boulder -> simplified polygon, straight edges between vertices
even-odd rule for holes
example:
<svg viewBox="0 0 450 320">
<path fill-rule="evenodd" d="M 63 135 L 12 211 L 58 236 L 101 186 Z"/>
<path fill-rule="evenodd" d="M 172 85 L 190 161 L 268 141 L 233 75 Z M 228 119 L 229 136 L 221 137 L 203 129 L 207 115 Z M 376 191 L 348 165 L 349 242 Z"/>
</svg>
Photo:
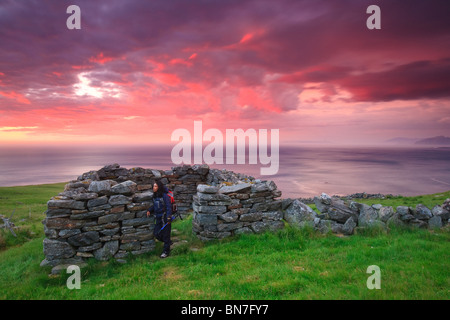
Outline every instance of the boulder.
<svg viewBox="0 0 450 320">
<path fill-rule="evenodd" d="M 350 217 L 354 217 L 356 220 L 358 217 L 358 212 L 350 208 L 346 205 L 345 204 L 343 200 L 333 198 L 332 197 L 330 206 L 328 208 L 328 212 L 327 212 L 330 219 L 336 221 L 340 223 L 345 223 Z"/>
<path fill-rule="evenodd" d="M 306 225 L 310 225 L 310 226 L 314 227 L 314 219 L 317 218 L 317 214 L 307 205 L 301 202 L 300 200 L 296 199 L 291 204 L 284 213 L 284 219 L 290 224 L 298 227 L 302 227 Z"/>
<path fill-rule="evenodd" d="M 342 233 L 346 235 L 352 235 L 357 224 L 354 217 L 349 217 L 347 221 L 345 223 L 342 228 Z"/>
<path fill-rule="evenodd" d="M 425 220 L 427 220 L 431 218 L 432 217 L 432 213 L 430 209 L 424 205 L 422 204 L 418 204 L 413 214 L 416 219 Z"/>
<path fill-rule="evenodd" d="M 443 225 L 442 217 L 437 215 L 435 216 L 434 216 L 428 220 L 428 227 L 431 229 L 441 228 Z"/>
<path fill-rule="evenodd" d="M 373 208 L 367 205 L 363 204 L 361 208 L 358 220 L 358 226 L 361 227 L 370 227 L 376 225 L 378 225 L 380 221 L 378 219 L 378 212 Z"/>
</svg>

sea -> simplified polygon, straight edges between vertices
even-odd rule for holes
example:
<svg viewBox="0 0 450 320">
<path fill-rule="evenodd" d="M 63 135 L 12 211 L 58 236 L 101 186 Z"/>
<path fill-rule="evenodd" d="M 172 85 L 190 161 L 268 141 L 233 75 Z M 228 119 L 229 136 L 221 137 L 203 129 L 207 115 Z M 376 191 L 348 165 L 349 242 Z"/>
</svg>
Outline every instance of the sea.
<svg viewBox="0 0 450 320">
<path fill-rule="evenodd" d="M 357 146 L 319 146 L 298 146 L 280 147 L 278 172 L 273 175 L 261 175 L 261 168 L 269 165 L 247 163 L 243 164 L 210 164 L 211 168 L 231 170 L 264 180 L 273 180 L 282 192 L 282 198 L 309 198 L 325 193 L 332 195 L 346 195 L 365 192 L 372 194 L 388 194 L 410 196 L 443 192 L 450 189 L 450 148 L 440 147 Z M 117 163 L 126 168 L 141 167 L 151 169 L 169 170 L 176 165 L 172 162 L 171 155 L 172 146 L 97 146 L 93 147 L 63 146 L 38 146 L 0 146 L 0 186 L 12 186 L 45 184 L 75 180 L 85 172 L 99 169 L 106 165 Z"/>
</svg>

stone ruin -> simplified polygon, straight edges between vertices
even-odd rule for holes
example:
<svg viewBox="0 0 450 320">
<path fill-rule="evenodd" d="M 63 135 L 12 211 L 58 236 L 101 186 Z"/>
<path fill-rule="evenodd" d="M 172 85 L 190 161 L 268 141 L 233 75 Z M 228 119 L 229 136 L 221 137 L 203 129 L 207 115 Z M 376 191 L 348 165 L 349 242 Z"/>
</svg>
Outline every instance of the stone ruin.
<svg viewBox="0 0 450 320">
<path fill-rule="evenodd" d="M 431 209 L 420 203 L 415 207 L 398 206 L 395 211 L 392 206 L 383 206 L 380 204 L 369 205 L 356 202 L 351 200 L 346 201 L 338 197 L 331 197 L 324 193 L 318 197 L 314 197 L 314 204 L 320 213 L 316 212 L 298 199 L 289 199 L 283 200 L 284 219 L 290 224 L 300 227 L 308 226 L 323 233 L 331 232 L 346 235 L 352 235 L 359 228 L 373 228 L 386 229 L 390 226 L 394 225 L 399 226 L 408 226 L 431 229 L 444 227 L 449 224 L 450 214 L 450 199 L 445 200 L 442 206 L 437 205 Z"/>
<path fill-rule="evenodd" d="M 226 170 L 211 169 L 206 165 L 186 165 L 174 167 L 170 170 L 161 170 L 137 168 L 125 169 L 114 163 L 97 171 L 91 171 L 83 174 L 76 180 L 69 182 L 63 191 L 47 202 L 46 217 L 43 222 L 45 235 L 43 246 L 45 258 L 40 266 L 52 266 L 56 272 L 68 265 L 84 263 L 86 259 L 108 260 L 112 258 L 123 262 L 129 254 L 141 254 L 154 250 L 155 244 L 153 234 L 154 216 L 147 217 L 146 212 L 152 204 L 152 183 L 159 178 L 173 193 L 180 213 L 187 216 L 194 207 L 194 230 L 202 240 L 220 238 L 241 232 L 258 232 L 270 225 L 270 228 L 282 227 L 281 214 L 273 218 L 270 213 L 260 216 L 251 210 L 264 210 L 263 202 L 271 203 L 270 210 L 281 208 L 281 203 L 272 199 L 281 195 L 273 182 L 260 181 L 252 177 Z M 232 219 L 239 212 L 242 212 L 242 227 Z M 231 194 L 234 185 L 246 186 Z M 212 195 L 213 189 L 224 193 Z M 223 186 L 227 187 L 229 191 L 224 191 Z M 213 224 L 213 216 L 217 217 Z"/>
<path fill-rule="evenodd" d="M 84 174 L 66 185 L 64 191 L 48 201 L 44 225 L 45 237 L 43 247 L 45 257 L 40 266 L 53 266 L 52 273 L 56 273 L 70 265 L 84 265 L 87 259 L 108 260 L 113 258 L 120 262 L 126 261 L 127 256 L 145 253 L 155 250 L 155 242 L 153 235 L 154 216 L 147 217 L 146 212 L 152 204 L 152 183 L 159 178 L 174 194 L 180 213 L 185 216 L 192 212 L 192 231 L 203 241 L 219 239 L 245 233 L 258 233 L 283 229 L 286 222 L 297 227 L 308 226 L 324 233 L 330 232 L 352 235 L 356 228 L 373 227 L 385 228 L 390 224 L 437 228 L 447 225 L 450 217 L 450 198 L 441 206 L 436 206 L 431 210 L 420 204 L 414 208 L 398 207 L 395 213 L 392 207 L 371 206 L 324 195 L 313 198 L 319 214 L 299 199 L 278 199 L 282 194 L 273 181 L 263 181 L 246 175 L 225 170 L 212 169 L 205 165 L 186 165 L 174 167 L 170 170 L 145 169 L 140 167 L 127 169 L 114 164 Z"/>
</svg>

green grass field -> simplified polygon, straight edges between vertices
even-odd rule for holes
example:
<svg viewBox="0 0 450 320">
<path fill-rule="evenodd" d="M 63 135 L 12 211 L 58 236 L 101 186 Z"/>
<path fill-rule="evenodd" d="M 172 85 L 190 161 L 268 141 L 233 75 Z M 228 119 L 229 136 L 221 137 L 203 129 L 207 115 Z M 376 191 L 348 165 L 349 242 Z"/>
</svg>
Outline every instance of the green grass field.
<svg viewBox="0 0 450 320">
<path fill-rule="evenodd" d="M 237 299 L 393 299 L 450 299 L 450 280 L 449 263 L 450 235 L 449 228 L 434 231 L 413 229 L 391 229 L 388 233 L 378 232 L 366 232 L 347 237 L 340 237 L 331 234 L 323 235 L 308 229 L 298 230 L 287 226 L 282 232 L 253 235 L 246 235 L 221 241 L 202 243 L 191 234 L 191 219 L 174 222 L 173 236 L 181 240 L 168 259 L 160 259 L 161 243 L 157 243 L 155 251 L 144 255 L 131 257 L 125 265 L 114 261 L 104 262 L 90 260 L 87 267 L 81 270 L 81 289 L 69 290 L 65 284 L 70 275 L 63 272 L 57 276 L 49 276 L 50 268 L 43 268 L 38 265 L 45 258 L 42 251 L 44 211 L 48 200 L 63 189 L 65 183 L 48 185 L 0 188 L 0 213 L 8 217 L 16 208 L 12 221 L 20 228 L 16 239 L 4 229 L 0 230 L 0 299 Z M 396 206 L 423 203 L 431 207 L 450 197 L 449 192 L 418 197 L 400 197 L 383 200 L 366 200 L 361 202 Z M 369 290 L 365 284 L 369 275 L 366 271 L 369 265 L 378 265 L 381 271 L 381 290 Z"/>
</svg>

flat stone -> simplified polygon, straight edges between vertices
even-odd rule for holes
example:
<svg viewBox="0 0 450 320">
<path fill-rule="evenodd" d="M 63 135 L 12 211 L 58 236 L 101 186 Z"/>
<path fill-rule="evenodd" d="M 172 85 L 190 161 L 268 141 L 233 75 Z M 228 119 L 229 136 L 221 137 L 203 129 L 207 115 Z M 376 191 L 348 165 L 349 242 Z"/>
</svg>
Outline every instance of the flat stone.
<svg viewBox="0 0 450 320">
<path fill-rule="evenodd" d="M 250 190 L 252 186 L 252 184 L 248 183 L 239 183 L 241 184 L 237 184 L 229 186 L 224 186 L 219 189 L 219 193 L 227 194 L 232 193 L 240 193 L 245 192 Z"/>
<path fill-rule="evenodd" d="M 216 194 L 219 190 L 220 189 L 216 186 L 207 185 L 203 184 L 199 184 L 197 187 L 197 192 L 208 194 Z"/>
<path fill-rule="evenodd" d="M 90 232 L 86 232 L 72 236 L 72 237 L 68 238 L 68 243 L 72 245 L 77 247 L 90 245 L 99 241 L 99 233 L 96 231 L 88 231 Z"/>
<path fill-rule="evenodd" d="M 66 242 L 55 240 L 48 239 L 46 238 L 43 242 L 43 248 L 44 254 L 48 260 L 63 259 L 65 259 L 73 257 L 76 253 L 75 249 L 68 243 Z"/>
</svg>

